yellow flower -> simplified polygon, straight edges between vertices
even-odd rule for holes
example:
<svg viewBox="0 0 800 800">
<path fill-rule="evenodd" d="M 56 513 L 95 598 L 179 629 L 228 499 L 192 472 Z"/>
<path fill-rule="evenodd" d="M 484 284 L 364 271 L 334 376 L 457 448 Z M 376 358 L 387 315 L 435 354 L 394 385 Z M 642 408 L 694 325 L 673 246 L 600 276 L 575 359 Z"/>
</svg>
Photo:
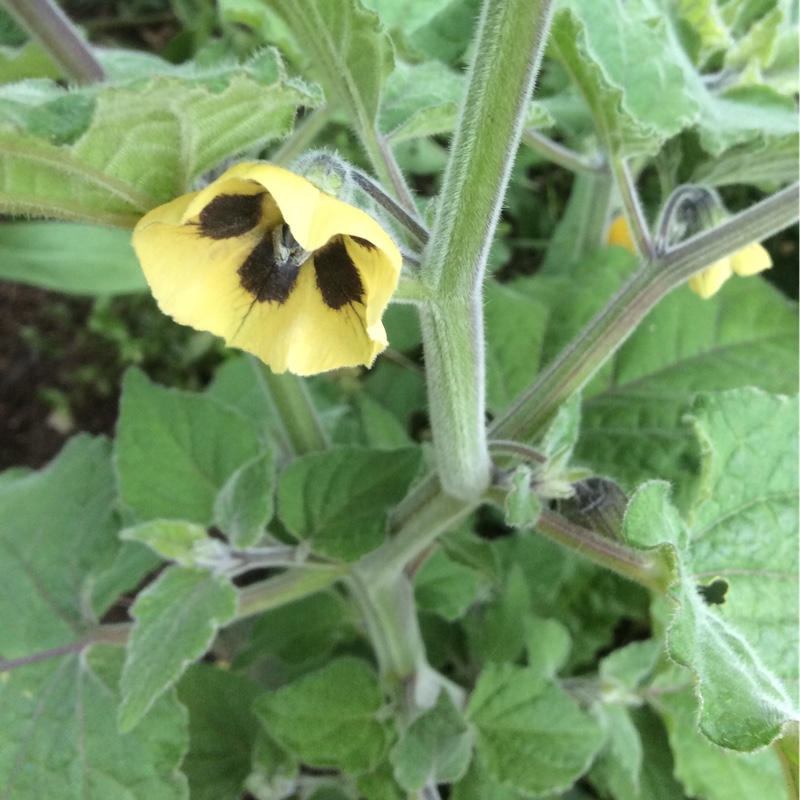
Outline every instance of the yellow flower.
<svg viewBox="0 0 800 800">
<path fill-rule="evenodd" d="M 272 165 L 244 162 L 228 170 L 205 189 L 185 195 L 150 211 L 136 226 L 132 240 L 146 278 L 161 309 L 178 322 L 222 336 L 227 344 L 255 354 L 276 372 L 288 371 L 307 376 L 345 366 L 370 365 L 387 344 L 381 317 L 397 285 L 403 257 L 387 233 L 366 213 L 325 193 L 304 178 Z"/>
<path fill-rule="evenodd" d="M 741 276 L 751 276 L 772 267 L 772 262 L 769 254 L 761 244 L 753 243 L 729 257 L 719 260 L 706 270 L 692 277 L 688 282 L 689 286 L 696 294 L 705 299 L 715 294 L 726 280 L 734 273 Z"/>
<path fill-rule="evenodd" d="M 607 233 L 607 244 L 620 246 L 635 254 L 637 253 L 626 218 L 622 215 L 618 215 L 612 220 Z"/>
<path fill-rule="evenodd" d="M 707 299 L 716 293 L 728 278 L 735 274 L 742 276 L 749 276 L 762 272 L 772 266 L 771 258 L 763 246 L 756 242 L 729 256 L 718 261 L 702 272 L 689 279 L 688 284 L 691 290 L 703 299 Z M 620 215 L 612 221 L 607 234 L 607 244 L 618 245 L 636 253 L 625 218 Z"/>
</svg>

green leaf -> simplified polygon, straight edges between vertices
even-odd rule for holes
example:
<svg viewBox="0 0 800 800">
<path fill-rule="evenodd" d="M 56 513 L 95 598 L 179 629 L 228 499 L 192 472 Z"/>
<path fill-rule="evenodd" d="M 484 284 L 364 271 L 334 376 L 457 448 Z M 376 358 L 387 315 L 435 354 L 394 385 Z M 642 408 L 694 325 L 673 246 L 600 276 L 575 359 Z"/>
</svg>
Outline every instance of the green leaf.
<svg viewBox="0 0 800 800">
<path fill-rule="evenodd" d="M 260 454 L 236 470 L 224 485 L 215 499 L 213 509 L 214 523 L 228 538 L 232 544 L 240 548 L 248 547 L 256 543 L 263 534 L 266 526 L 272 517 L 274 504 L 273 498 L 275 477 L 272 452 L 268 451 Z"/>
<path fill-rule="evenodd" d="M 641 797 L 639 790 L 643 756 L 642 743 L 638 731 L 626 709 L 620 706 L 610 705 L 601 705 L 594 709 L 595 718 L 602 726 L 606 735 L 606 741 L 588 775 L 589 781 L 595 786 L 600 788 L 602 793 L 618 800 Z"/>
<path fill-rule="evenodd" d="M 219 626 L 233 619 L 237 605 L 237 592 L 226 578 L 213 576 L 204 570 L 172 566 L 165 570 L 153 584 L 139 594 L 131 610 L 135 623 L 128 646 L 125 664 L 121 680 L 122 700 L 119 713 L 120 727 L 123 731 L 131 730 L 142 718 L 161 694 L 175 683 L 188 666 L 206 652 Z"/>
<path fill-rule="evenodd" d="M 603 740 L 602 730 L 588 715 L 581 711 L 571 698 L 535 671 L 506 664 L 486 667 L 479 677 L 468 707 L 468 716 L 477 728 L 477 747 L 485 761 L 489 773 L 496 779 L 520 791 L 535 794 L 564 790 L 586 771 Z"/>
<path fill-rule="evenodd" d="M 506 286 L 491 281 L 486 285 L 485 320 L 487 335 L 486 370 L 487 374 L 487 400 L 491 408 L 498 412 L 506 408 L 533 379 L 541 354 L 541 349 L 548 319 L 548 306 L 534 296 L 515 290 L 514 285 Z"/>
<path fill-rule="evenodd" d="M 390 451 L 381 451 L 350 447 L 337 447 L 325 452 L 315 453 L 295 460 L 281 473 L 278 492 L 280 516 L 288 531 L 300 539 L 310 539 L 314 551 L 333 558 L 353 560 L 376 547 L 385 539 L 386 514 L 404 495 L 420 467 L 421 452 L 417 446 Z"/>
<path fill-rule="evenodd" d="M 555 13 L 550 42 L 555 53 L 575 81 L 589 106 L 599 135 L 613 154 L 626 156 L 656 152 L 662 143 L 693 122 L 699 112 L 696 100 L 686 92 L 684 74 L 669 39 L 667 27 L 662 17 L 643 19 L 635 14 L 637 3 L 623 5 L 619 0 L 570 0 L 566 7 Z M 630 64 L 636 64 L 638 69 L 630 70 Z"/>
<path fill-rule="evenodd" d="M 74 143 L 57 146 L 49 141 L 51 130 L 44 127 L 48 118 L 40 114 L 21 132 L 0 131 L 0 207 L 9 213 L 42 215 L 132 228 L 143 212 L 187 190 L 198 175 L 229 156 L 290 132 L 297 106 L 315 106 L 320 98 L 286 76 L 276 52 L 267 50 L 246 64 L 201 71 L 180 70 L 156 60 L 162 73 L 124 86 L 99 85 L 93 89 L 94 107 L 90 125 Z"/>
<path fill-rule="evenodd" d="M 530 615 L 525 618 L 526 649 L 528 656 L 528 665 L 542 675 L 549 679 L 554 679 L 557 673 L 566 663 L 570 652 L 571 644 L 571 637 L 566 627 L 561 623 L 553 619 Z"/>
<path fill-rule="evenodd" d="M 355 128 L 363 135 L 374 130 L 384 84 L 393 67 L 393 55 L 391 41 L 382 29 L 377 15 L 363 7 L 358 0 L 320 0 L 314 3 L 297 3 L 292 0 L 265 0 L 285 21 L 310 58 L 314 68 L 314 76 L 324 88 L 328 100 L 347 112 Z"/>
<path fill-rule="evenodd" d="M 397 449 L 409 446 L 413 443 L 407 431 L 397 417 L 381 404 L 366 394 L 360 394 L 354 399 L 358 410 L 366 444 L 377 449 Z"/>
<path fill-rule="evenodd" d="M 77 800 L 124 797 L 133 800 L 185 800 L 189 797 L 186 781 L 179 768 L 188 744 L 185 712 L 171 694 L 156 701 L 147 719 L 134 731 L 120 734 L 117 725 L 116 710 L 119 699 L 117 685 L 123 655 L 118 647 L 96 646 L 82 655 L 75 654 L 6 672 L 0 684 L 0 703 L 3 709 L 3 743 L 0 749 L 0 790 L 8 800 L 35 800 L 42 798 Z"/>
<path fill-rule="evenodd" d="M 246 418 L 210 397 L 168 389 L 150 383 L 141 371 L 129 370 L 124 379 L 116 448 L 116 462 L 122 499 L 143 520 L 162 519 L 183 519 L 203 525 L 212 523 L 214 501 L 218 493 L 239 467 L 256 456 L 259 450 L 254 428 Z"/>
<path fill-rule="evenodd" d="M 489 602 L 473 608 L 464 620 L 464 627 L 468 638 L 471 657 L 483 663 L 498 662 L 513 662 L 518 660 L 524 649 L 526 642 L 526 621 L 529 617 L 531 605 L 524 574 L 519 564 L 510 568 L 505 577 L 505 581 L 495 591 L 495 595 Z"/>
<path fill-rule="evenodd" d="M 677 504 L 686 507 L 699 471 L 699 450 L 684 415 L 697 391 L 709 391 L 754 385 L 771 392 L 795 392 L 797 384 L 797 315 L 795 307 L 766 282 L 756 278 L 729 281 L 715 297 L 703 301 L 683 286 L 661 301 L 617 353 L 610 366 L 583 391 L 581 439 L 575 456 L 601 474 L 610 475 L 629 488 L 646 478 L 665 478 L 675 483 Z"/>
<path fill-rule="evenodd" d="M 779 734 L 783 722 L 795 716 L 784 685 L 773 674 L 796 681 L 796 624 L 784 611 L 797 605 L 796 585 L 782 576 L 794 575 L 798 564 L 795 542 L 797 477 L 796 455 L 785 444 L 796 436 L 797 401 L 771 397 L 755 390 L 742 390 L 700 397 L 696 413 L 705 452 L 704 481 L 690 532 L 668 501 L 668 484 L 648 483 L 632 499 L 625 521 L 626 539 L 635 546 L 670 550 L 676 565 L 670 597 L 677 610 L 668 631 L 667 642 L 671 657 L 692 670 L 702 702 L 700 728 L 711 740 L 722 746 L 749 751 L 766 745 Z M 729 586 L 722 605 L 709 606 L 695 586 L 717 576 Z"/>
<path fill-rule="evenodd" d="M 639 792 L 629 798 L 622 794 L 618 800 L 685 800 L 686 796 L 681 786 L 674 777 L 674 762 L 663 722 L 649 707 L 633 708 L 629 713 L 637 728 L 643 753 L 642 768 L 640 775 Z M 625 783 L 617 782 L 618 788 L 624 787 Z"/>
<path fill-rule="evenodd" d="M 516 467 L 511 478 L 511 486 L 505 499 L 505 521 L 509 526 L 522 528 L 534 526 L 542 509 L 542 502 L 532 488 L 532 483 L 535 475 L 529 466 L 522 464 Z"/>
<path fill-rule="evenodd" d="M 0 279 L 20 282 L 65 293 L 92 295 L 114 295 L 141 291 L 148 287 L 130 242 L 130 232 L 122 230 L 77 224 L 29 221 L 25 222 L 5 222 L 0 228 Z"/>
<path fill-rule="evenodd" d="M 0 85 L 0 116 L 2 130 L 29 133 L 48 140 L 54 145 L 71 144 L 89 127 L 94 109 L 94 100 L 90 93 L 78 90 L 66 92 L 54 82 L 28 80 L 17 83 Z"/>
<path fill-rule="evenodd" d="M 255 706 L 256 712 L 270 734 L 306 764 L 317 769 L 335 768 L 355 772 L 373 769 L 385 753 L 390 741 L 390 730 L 377 718 L 383 705 L 383 693 L 371 668 L 363 661 L 348 657 L 334 660 L 321 669 L 259 699 Z"/>
<path fill-rule="evenodd" d="M 473 604 L 486 594 L 488 581 L 482 573 L 473 568 L 454 560 L 442 550 L 436 550 L 416 573 L 414 584 L 417 606 L 421 609 L 436 614 L 449 621 L 454 621 L 462 617 Z"/>
<path fill-rule="evenodd" d="M 465 774 L 470 762 L 474 735 L 463 716 L 455 707 L 447 692 L 441 691 L 435 706 L 422 712 L 403 732 L 389 755 L 394 768 L 395 776 L 402 787 L 409 792 L 420 791 L 426 784 L 449 783 L 459 780 Z"/>
<path fill-rule="evenodd" d="M 0 47 L 0 82 L 9 84 L 18 81 L 29 79 L 44 78 L 57 79 L 62 76 L 61 70 L 56 66 L 40 45 L 33 42 L 29 42 L 21 47 Z"/>
<path fill-rule="evenodd" d="M 464 91 L 464 76 L 438 61 L 426 61 L 415 65 L 398 62 L 388 80 L 380 110 L 380 128 L 391 142 L 449 133 L 454 129 L 460 101 Z"/>
<path fill-rule="evenodd" d="M 798 461 L 797 456 L 798 398 L 775 397 L 751 388 L 710 395 L 699 395 L 691 416 L 703 453 L 702 479 L 692 519 L 691 570 L 702 584 L 712 577 L 722 577 L 730 587 L 722 604 L 714 607 L 723 620 L 732 624 L 758 652 L 765 665 L 785 682 L 788 690 L 797 698 L 798 660 L 798 632 L 794 610 L 798 603 L 797 583 L 792 579 L 798 572 L 797 532 L 798 528 Z"/>
<path fill-rule="evenodd" d="M 189 750 L 181 766 L 181 771 L 188 777 L 191 800 L 240 800 L 244 781 L 251 771 L 252 753 L 259 728 L 257 720 L 250 707 L 259 692 L 257 684 L 232 672 L 203 664 L 198 664 L 189 668 L 179 683 L 177 689 L 178 697 L 189 713 Z"/>
<path fill-rule="evenodd" d="M 336 593 L 328 591 L 314 594 L 262 613 L 255 621 L 246 646 L 237 656 L 235 663 L 236 668 L 244 668 L 257 661 L 266 660 L 270 665 L 270 671 L 278 681 L 285 673 L 291 679 L 297 671 L 307 672 L 311 668 L 322 665 L 337 644 L 356 638 L 357 634 L 356 628 L 348 617 L 347 606 Z"/>
<path fill-rule="evenodd" d="M 184 521 L 154 520 L 123 530 L 120 535 L 123 539 L 142 543 L 146 545 L 163 558 L 174 561 L 183 566 L 193 566 L 195 546 L 208 540 L 206 529 L 202 526 Z"/>
<path fill-rule="evenodd" d="M 257 432 L 257 437 L 264 450 L 269 445 L 280 425 L 261 370 L 263 366 L 257 359 L 245 354 L 240 354 L 228 359 L 220 366 L 205 393 L 206 395 L 239 412 L 250 420 Z M 282 445 L 281 440 L 275 436 L 276 446 Z"/>
<path fill-rule="evenodd" d="M 780 798 L 785 796 L 786 790 L 777 754 L 770 747 L 755 753 L 741 753 L 720 748 L 708 741 L 697 729 L 697 702 L 691 691 L 658 693 L 654 704 L 665 719 L 671 747 L 675 760 L 675 776 L 683 785 L 689 796 L 706 798 L 710 800 L 749 800 L 754 797 Z"/>
<path fill-rule="evenodd" d="M 116 493 L 108 441 L 81 435 L 72 439 L 48 467 L 0 484 L 0 619 L 0 653 L 8 659 L 27 656 L 39 651 L 75 643 L 85 630 L 93 626 L 93 614 L 101 615 L 118 595 L 110 589 L 102 607 L 87 609 L 86 600 L 90 593 L 93 575 L 112 563 L 120 547 L 115 516 Z"/>
<path fill-rule="evenodd" d="M 717 157 L 701 162 L 693 172 L 691 180 L 718 186 L 745 183 L 761 184 L 767 182 L 782 183 L 787 175 L 798 173 L 800 137 L 794 135 L 780 138 L 771 138 L 764 141 L 758 140 L 729 148 Z"/>
</svg>

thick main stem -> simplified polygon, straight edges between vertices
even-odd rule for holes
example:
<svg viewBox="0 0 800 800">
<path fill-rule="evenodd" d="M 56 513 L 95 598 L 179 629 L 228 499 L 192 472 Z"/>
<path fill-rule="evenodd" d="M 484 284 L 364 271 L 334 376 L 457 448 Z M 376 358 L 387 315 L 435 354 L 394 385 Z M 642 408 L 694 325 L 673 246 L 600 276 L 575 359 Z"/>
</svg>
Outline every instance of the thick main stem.
<svg viewBox="0 0 800 800">
<path fill-rule="evenodd" d="M 440 478 L 445 491 L 464 500 L 480 496 L 489 484 L 491 468 L 485 432 L 485 391 L 482 293 L 485 265 L 523 128 L 525 113 L 541 61 L 552 12 L 551 0 L 487 0 L 483 7 L 467 89 L 454 138 L 426 260 L 421 271 L 421 280 L 431 287 L 434 296 L 430 307 L 421 314 L 432 430 Z"/>
</svg>

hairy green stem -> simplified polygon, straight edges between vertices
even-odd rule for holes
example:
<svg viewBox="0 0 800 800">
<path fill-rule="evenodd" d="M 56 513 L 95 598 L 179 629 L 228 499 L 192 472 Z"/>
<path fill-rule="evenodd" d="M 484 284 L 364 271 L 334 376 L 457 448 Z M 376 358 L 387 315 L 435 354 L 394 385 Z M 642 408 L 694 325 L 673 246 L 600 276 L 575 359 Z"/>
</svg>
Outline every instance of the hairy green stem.
<svg viewBox="0 0 800 800">
<path fill-rule="evenodd" d="M 491 468 L 485 433 L 485 389 L 482 290 L 486 261 L 522 132 L 526 110 L 539 68 L 552 14 L 551 0 L 486 0 L 476 36 L 475 54 L 443 184 L 427 256 L 419 275 L 435 294 L 431 304 L 420 312 L 433 438 L 441 484 L 447 493 L 463 499 L 478 498 L 489 485 Z"/>
<path fill-rule="evenodd" d="M 101 81 L 106 78 L 105 70 L 93 54 L 90 47 L 79 35 L 69 19 L 53 0 L 2 0 L 3 4 L 27 31 L 37 40 L 52 59 L 62 70 L 66 78 L 79 83 L 91 83 Z"/>
<path fill-rule="evenodd" d="M 326 449 L 331 445 L 322 425 L 313 403 L 307 385 L 303 379 L 289 373 L 275 374 L 267 366 L 259 365 L 267 391 L 280 422 L 281 435 L 280 439 L 287 444 L 291 452 L 295 456 Z"/>
<path fill-rule="evenodd" d="M 279 607 L 291 602 L 313 594 L 332 585 L 350 571 L 348 565 L 331 565 L 327 567 L 316 565 L 309 570 L 302 567 L 294 568 L 254 584 L 249 585 L 240 591 L 238 606 L 236 620 Z"/>
<path fill-rule="evenodd" d="M 535 529 L 542 534 L 598 564 L 624 577 L 641 584 L 661 594 L 666 594 L 670 580 L 669 565 L 662 563 L 657 554 L 638 551 L 569 521 L 555 512 L 548 509 L 543 509 L 535 525 Z"/>
<path fill-rule="evenodd" d="M 659 258 L 645 263 L 620 289 L 607 305 L 537 378 L 490 428 L 491 438 L 531 440 L 541 432 L 564 401 L 575 391 L 583 386 L 619 347 L 657 302 L 678 286 L 716 261 L 735 252 L 753 242 L 766 238 L 798 220 L 798 185 L 794 184 L 731 218 L 717 228 L 698 235 L 678 245 Z"/>
<path fill-rule="evenodd" d="M 308 150 L 318 135 L 330 120 L 331 114 L 328 108 L 324 107 L 316 109 L 302 119 L 295 127 L 292 133 L 281 145 L 271 158 L 272 163 L 285 167 Z"/>
<path fill-rule="evenodd" d="M 621 199 L 625 218 L 637 251 L 643 257 L 647 259 L 653 258 L 655 254 L 652 238 L 646 218 L 635 187 L 635 182 L 626 161 L 617 157 L 612 157 L 610 164 Z"/>
</svg>

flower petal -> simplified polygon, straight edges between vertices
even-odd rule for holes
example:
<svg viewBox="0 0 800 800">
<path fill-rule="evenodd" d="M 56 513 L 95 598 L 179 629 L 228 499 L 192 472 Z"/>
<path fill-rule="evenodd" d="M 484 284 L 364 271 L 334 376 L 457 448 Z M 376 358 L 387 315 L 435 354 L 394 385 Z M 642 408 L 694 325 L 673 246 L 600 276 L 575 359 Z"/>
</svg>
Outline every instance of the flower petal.
<svg viewBox="0 0 800 800">
<path fill-rule="evenodd" d="M 371 365 L 376 357 L 387 345 L 385 332 L 379 320 L 369 327 L 364 316 L 368 306 L 356 301 L 346 302 L 336 310 L 326 305 L 318 287 L 314 262 L 311 258 L 301 266 L 294 288 L 284 304 L 252 302 L 231 336 L 225 337 L 228 344 L 251 352 L 267 363 L 274 372 L 290 371 L 299 375 L 310 375 L 346 366 Z"/>
<path fill-rule="evenodd" d="M 618 215 L 612 221 L 607 231 L 606 240 L 608 245 L 615 245 L 623 247 L 633 253 L 637 253 L 626 218 L 622 215 Z"/>
<path fill-rule="evenodd" d="M 731 258 L 725 258 L 716 262 L 710 267 L 704 271 L 690 278 L 688 283 L 691 290 L 705 300 L 715 294 L 729 277 L 733 274 L 730 263 Z"/>
<path fill-rule="evenodd" d="M 772 261 L 770 255 L 760 243 L 756 242 L 751 244 L 734 254 L 731 258 L 731 267 L 734 272 L 741 276 L 750 276 L 761 272 L 772 267 Z"/>
</svg>

